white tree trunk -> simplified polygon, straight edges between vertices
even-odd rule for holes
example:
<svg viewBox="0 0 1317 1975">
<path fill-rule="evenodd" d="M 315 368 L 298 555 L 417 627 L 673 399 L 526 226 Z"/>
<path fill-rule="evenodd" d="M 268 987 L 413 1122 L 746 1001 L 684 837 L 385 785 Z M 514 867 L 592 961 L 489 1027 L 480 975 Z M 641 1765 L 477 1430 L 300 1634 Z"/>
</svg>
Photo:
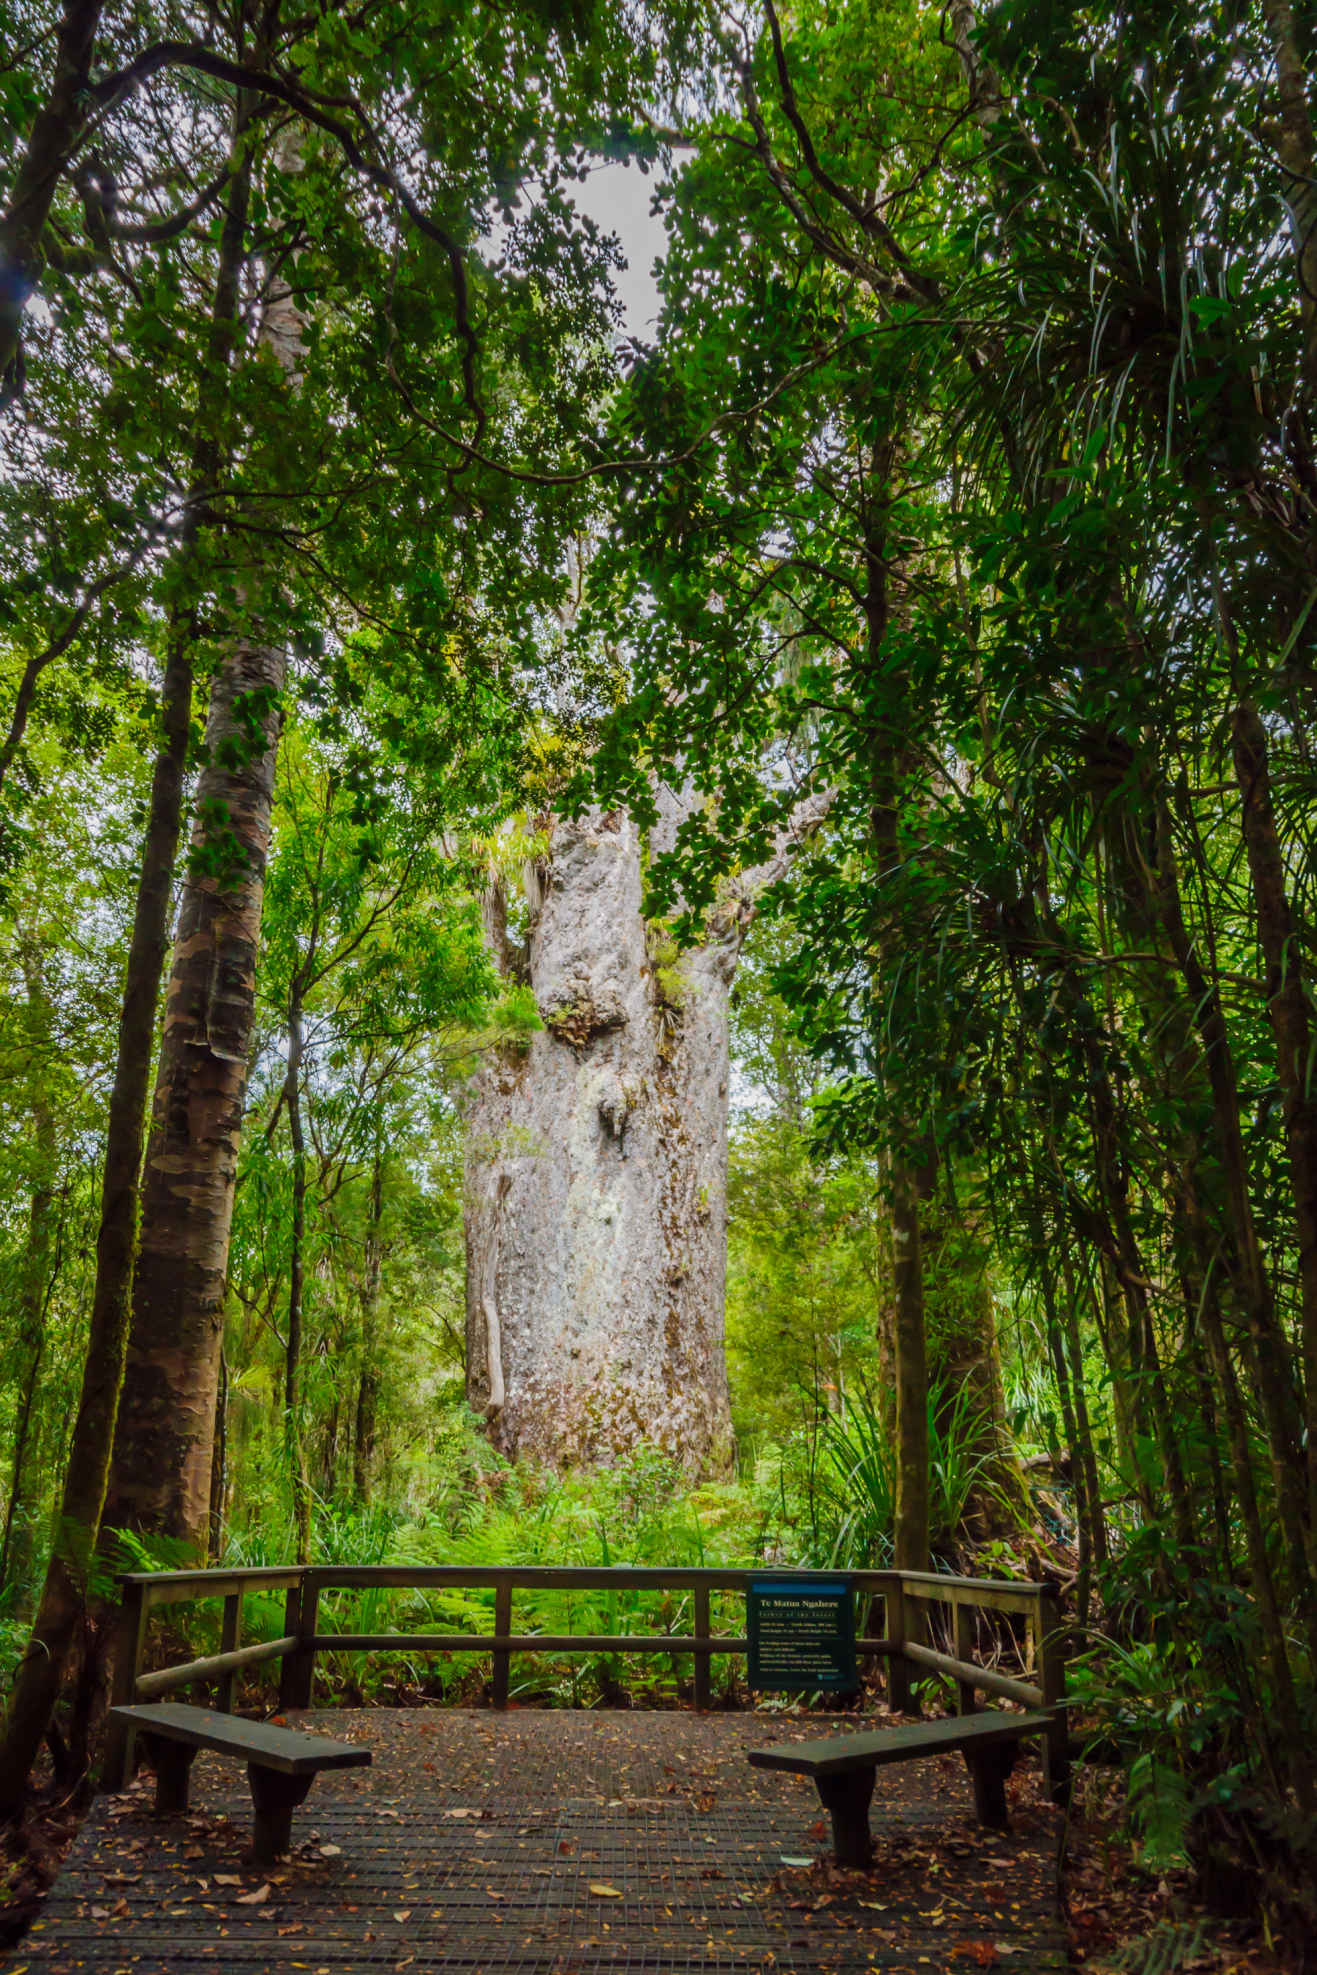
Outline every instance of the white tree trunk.
<svg viewBox="0 0 1317 1975">
<path fill-rule="evenodd" d="M 502 1051 L 487 1060 L 477 1078 L 469 1121 L 467 1217 L 467 1379 L 470 1402 L 488 1415 L 500 1449 L 559 1467 L 610 1464 L 644 1441 L 661 1448 L 692 1474 L 725 1468 L 733 1453 L 723 1341 L 728 1107 L 728 996 L 748 915 L 735 907 L 716 921 L 721 936 L 694 952 L 665 958 L 641 917 L 641 843 L 627 814 L 554 822 L 547 876 L 531 876 L 530 979 L 544 1026 L 521 1056 Z M 495 905 L 493 933 L 498 944 L 502 914 Z"/>
</svg>

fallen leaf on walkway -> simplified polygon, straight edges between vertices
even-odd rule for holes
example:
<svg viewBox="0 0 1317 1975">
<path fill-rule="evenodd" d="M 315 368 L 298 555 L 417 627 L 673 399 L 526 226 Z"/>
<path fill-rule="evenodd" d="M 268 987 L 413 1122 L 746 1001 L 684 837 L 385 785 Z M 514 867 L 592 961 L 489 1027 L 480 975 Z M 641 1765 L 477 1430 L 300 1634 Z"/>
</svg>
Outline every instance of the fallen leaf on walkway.
<svg viewBox="0 0 1317 1975">
<path fill-rule="evenodd" d="M 268 1901 L 271 1893 L 271 1885 L 267 1882 L 254 1892 L 237 1896 L 237 1903 L 252 1906 L 261 1905 Z"/>
<path fill-rule="evenodd" d="M 971 1941 L 963 1942 L 953 1950 L 953 1957 L 967 1959 L 984 1968 L 999 1966 L 999 1958 L 995 1944 L 987 1940 Z"/>
<path fill-rule="evenodd" d="M 322 1845 L 319 1849 L 319 1856 L 327 1858 L 341 1856 L 342 1848 L 331 1843 L 331 1844 Z"/>
<path fill-rule="evenodd" d="M 806 1836 L 813 1841 L 820 1841 L 826 1838 L 827 1833 L 825 1821 L 820 1818 L 808 1829 Z"/>
<path fill-rule="evenodd" d="M 486 1888 L 487 1894 L 491 1899 L 498 1901 L 504 1901 L 507 1897 L 505 1894 Z"/>
<path fill-rule="evenodd" d="M 217 1886 L 235 1886 L 242 1884 L 241 1877 L 234 1875 L 216 1873 L 213 1880 Z"/>
<path fill-rule="evenodd" d="M 402 1909 L 394 1912 L 393 1917 L 396 1922 L 401 1924 L 410 1919 L 411 1909 Z"/>
<path fill-rule="evenodd" d="M 104 1920 L 110 1918 L 110 1910 L 102 1906 L 93 1905 L 90 1910 L 92 1919 Z"/>
<path fill-rule="evenodd" d="M 602 1898 L 619 1899 L 624 1897 L 623 1893 L 611 1885 L 600 1882 L 590 1882 L 588 1890 L 591 1894 Z"/>
</svg>

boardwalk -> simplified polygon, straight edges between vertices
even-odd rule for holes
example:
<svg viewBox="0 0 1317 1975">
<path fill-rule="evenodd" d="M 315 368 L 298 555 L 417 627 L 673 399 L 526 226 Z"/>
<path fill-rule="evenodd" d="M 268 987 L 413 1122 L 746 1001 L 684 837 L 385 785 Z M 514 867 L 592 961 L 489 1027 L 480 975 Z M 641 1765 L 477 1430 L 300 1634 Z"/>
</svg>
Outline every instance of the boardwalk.
<svg viewBox="0 0 1317 1975">
<path fill-rule="evenodd" d="M 358 1969 L 461 1970 L 466 1975 L 587 1975 L 590 1970 L 897 1970 L 959 1975 L 978 1967 L 1051 1972 L 1067 1965 L 1052 1891 L 1058 1820 L 1026 1779 L 1010 1835 L 986 1834 L 970 1822 L 968 1778 L 957 1758 L 879 1771 L 872 1816 L 878 1854 L 871 1873 L 838 1875 L 828 1865 L 812 1785 L 748 1768 L 743 1751 L 769 1739 L 819 1734 L 822 1724 L 734 1715 L 432 1711 L 311 1714 L 303 1722 L 373 1747 L 374 1768 L 321 1779 L 294 1824 L 298 1847 L 289 1867 L 265 1878 L 241 1866 L 249 1815 L 245 1779 L 236 1765 L 206 1754 L 195 1764 L 191 1820 L 153 1821 L 148 1784 L 96 1804 L 38 1923 L 5 1967 L 8 1975 L 158 1975 L 158 1971 L 272 1970 L 281 1975 L 346 1975 Z"/>
</svg>

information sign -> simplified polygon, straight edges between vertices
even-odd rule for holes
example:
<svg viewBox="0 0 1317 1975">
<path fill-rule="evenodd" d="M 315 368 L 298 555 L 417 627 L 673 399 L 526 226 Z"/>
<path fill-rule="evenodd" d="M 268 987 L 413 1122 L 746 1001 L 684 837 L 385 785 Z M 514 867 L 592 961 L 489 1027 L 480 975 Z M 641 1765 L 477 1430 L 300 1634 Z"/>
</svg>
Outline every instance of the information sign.
<svg viewBox="0 0 1317 1975">
<path fill-rule="evenodd" d="M 751 1689 L 853 1692 L 858 1687 L 855 1647 L 854 1603 L 850 1584 L 845 1580 L 815 1581 L 751 1580 L 747 1590 L 748 1685 Z"/>
</svg>

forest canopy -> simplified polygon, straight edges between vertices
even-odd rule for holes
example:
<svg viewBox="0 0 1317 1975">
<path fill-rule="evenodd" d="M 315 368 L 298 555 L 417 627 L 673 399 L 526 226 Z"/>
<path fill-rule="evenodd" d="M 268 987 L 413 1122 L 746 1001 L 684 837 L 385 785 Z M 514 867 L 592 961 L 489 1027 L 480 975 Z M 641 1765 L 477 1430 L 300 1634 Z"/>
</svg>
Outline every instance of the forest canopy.
<svg viewBox="0 0 1317 1975">
<path fill-rule="evenodd" d="M 1312 1945 L 1317 1848 L 1317 924 L 1313 891 L 1317 685 L 1317 198 L 1310 9 L 1256 5 L 808 0 L 796 7 L 390 4 L 368 11 L 0 0 L 0 1107 L 0 1636 L 13 1677 L 0 1756 L 0 1814 L 16 1814 L 53 1718 L 86 1768 L 103 1702 L 114 1571 L 200 1561 L 704 1558 L 1046 1575 L 1062 1584 L 1089 1722 L 1175 1802 L 1174 1858 L 1239 1857 L 1279 1937 Z M 607 157 L 644 172 L 667 234 L 652 341 L 624 325 L 615 282 L 627 248 L 580 209 L 581 181 Z"/>
</svg>

